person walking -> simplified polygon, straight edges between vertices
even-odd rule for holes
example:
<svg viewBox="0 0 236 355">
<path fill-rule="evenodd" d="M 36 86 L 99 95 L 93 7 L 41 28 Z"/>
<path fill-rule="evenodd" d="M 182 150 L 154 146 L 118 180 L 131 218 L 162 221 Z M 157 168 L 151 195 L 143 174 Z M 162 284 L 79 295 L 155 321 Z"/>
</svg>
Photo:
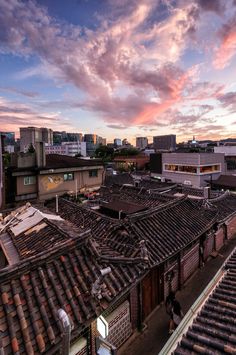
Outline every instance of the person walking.
<svg viewBox="0 0 236 355">
<path fill-rule="evenodd" d="M 173 303 L 175 299 L 175 293 L 172 291 L 171 290 L 169 294 L 166 298 L 165 304 L 166 312 L 170 317 L 169 324 L 169 334 L 172 334 L 174 331 L 175 327 L 173 319 Z"/>
<path fill-rule="evenodd" d="M 183 318 L 183 313 L 179 302 L 175 299 L 174 298 L 172 305 L 173 305 L 172 309 L 173 317 L 174 329 L 176 329 L 180 323 Z"/>
</svg>

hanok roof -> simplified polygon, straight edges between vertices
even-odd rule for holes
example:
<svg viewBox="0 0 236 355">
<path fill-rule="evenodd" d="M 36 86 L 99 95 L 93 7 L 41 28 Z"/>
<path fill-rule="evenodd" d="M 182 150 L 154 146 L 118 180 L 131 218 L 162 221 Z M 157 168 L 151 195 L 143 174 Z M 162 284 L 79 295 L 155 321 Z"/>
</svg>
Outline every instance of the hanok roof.
<svg viewBox="0 0 236 355">
<path fill-rule="evenodd" d="M 197 316 L 192 319 L 190 323 L 191 324 L 178 339 L 178 344 L 173 353 L 177 355 L 202 353 L 203 354 L 236 354 L 236 328 L 235 324 L 236 310 L 236 248 L 227 261 L 220 272 L 219 276 L 220 280 L 214 286 L 212 285 L 210 296 L 201 301 L 203 305 L 200 310 L 196 310 Z M 203 291 L 205 295 L 207 291 Z"/>
<path fill-rule="evenodd" d="M 233 215 L 236 214 L 236 195 L 233 193 L 228 192 L 230 191 L 226 191 L 226 192 L 218 197 L 213 199 L 209 199 L 208 202 L 209 204 L 214 206 L 218 208 L 219 214 L 218 218 L 218 222 L 221 222 L 229 218 Z"/>
<path fill-rule="evenodd" d="M 125 214 L 130 214 L 142 211 L 147 209 L 146 207 L 140 204 L 136 204 L 131 202 L 124 201 L 119 199 L 117 199 L 107 203 L 101 203 L 101 207 L 111 211 L 121 212 Z"/>
<path fill-rule="evenodd" d="M 128 173 L 120 173 L 122 174 L 112 175 L 106 175 L 105 178 L 104 185 L 107 186 L 111 186 L 115 184 L 118 185 L 129 184 L 133 185 L 134 180 L 133 180 L 132 176 Z"/>
<path fill-rule="evenodd" d="M 110 303 L 125 293 L 145 272 L 145 266 L 139 260 L 128 263 L 124 260 L 113 264 L 111 260 L 103 262 L 94 242 L 86 232 L 77 239 L 69 240 L 55 250 L 33 257 L 29 258 L 20 264 L 0 271 L 0 327 L 1 331 L 0 338 L 2 345 L 3 354 L 37 354 L 48 352 L 58 354 L 62 331 L 58 319 L 58 311 L 61 307 L 67 312 L 74 327 L 72 333 L 72 339 L 76 337 L 86 326 L 106 309 Z M 109 266 L 112 271 L 102 279 L 99 296 L 92 292 L 93 286 L 101 274 L 100 270 Z"/>
<path fill-rule="evenodd" d="M 114 185 L 111 187 L 102 187 L 100 191 L 101 199 L 105 201 L 112 201 L 116 199 L 133 203 L 140 204 L 147 207 L 152 208 L 168 203 L 170 201 L 175 199 L 175 196 L 166 194 L 162 194 L 149 192 L 142 188 L 130 186 L 123 185 L 123 186 Z"/>
<path fill-rule="evenodd" d="M 41 252 L 46 252 L 51 249 L 79 234 L 79 230 L 67 221 L 63 221 L 61 217 L 51 214 L 43 212 L 33 207 L 28 202 L 28 204 L 15 210 L 12 215 L 8 215 L 2 223 L 0 223 L 0 231 L 3 231 L 0 235 L 0 243 L 3 249 L 7 259 L 10 265 L 28 257 L 39 254 Z"/>
<path fill-rule="evenodd" d="M 193 201 L 184 197 L 184 198 L 170 202 L 164 206 L 150 212 L 137 213 L 137 214 L 129 217 L 132 227 L 136 234 L 146 241 L 146 246 L 149 251 L 149 260 L 151 264 L 157 264 L 170 257 L 186 246 L 212 227 L 217 220 L 218 212 L 216 208 L 205 208 L 202 201 Z"/>
<path fill-rule="evenodd" d="M 203 201 L 192 201 L 184 197 L 185 198 L 172 200 L 163 206 L 157 207 L 153 209 L 131 215 L 123 222 L 104 217 L 93 211 L 84 208 L 63 199 L 59 199 L 59 212 L 62 217 L 74 223 L 78 226 L 85 222 L 91 228 L 93 236 L 101 248 L 110 248 L 110 252 L 115 256 L 117 252 L 121 252 L 125 257 L 131 257 L 140 250 L 139 243 L 145 239 L 149 255 L 149 261 L 151 265 L 159 264 L 185 247 L 206 231 L 210 229 L 217 220 L 218 212 L 214 206 L 204 208 Z M 124 228 L 124 233 L 119 232 Z"/>
<path fill-rule="evenodd" d="M 220 175 L 218 179 L 212 181 L 211 183 L 214 185 L 215 185 L 226 188 L 236 188 L 236 176 L 230 175 Z"/>
</svg>

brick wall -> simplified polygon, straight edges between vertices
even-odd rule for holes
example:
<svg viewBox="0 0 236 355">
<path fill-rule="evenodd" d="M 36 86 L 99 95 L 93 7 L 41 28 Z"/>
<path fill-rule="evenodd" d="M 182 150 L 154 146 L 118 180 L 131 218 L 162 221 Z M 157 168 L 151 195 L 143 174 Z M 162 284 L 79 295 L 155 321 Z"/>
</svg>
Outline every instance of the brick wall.
<svg viewBox="0 0 236 355">
<path fill-rule="evenodd" d="M 217 251 L 223 246 L 224 242 L 224 233 L 223 228 L 220 228 L 215 234 L 215 248 Z"/>
<path fill-rule="evenodd" d="M 181 261 L 181 267 L 183 271 L 183 278 L 181 283 L 185 282 L 193 273 L 198 267 L 199 265 L 199 243 L 198 243 L 194 246 L 193 246 L 191 250 L 185 255 Z"/>
<path fill-rule="evenodd" d="M 233 237 L 234 235 L 235 233 L 236 235 L 236 217 L 233 218 L 229 221 L 226 223 L 227 229 L 227 238 L 229 239 Z"/>
<path fill-rule="evenodd" d="M 106 318 L 107 321 L 109 325 L 109 333 L 107 338 L 105 339 L 107 340 L 116 347 L 119 348 L 130 336 L 132 332 L 132 330 L 130 318 L 130 305 L 128 301 L 126 301 L 121 305 L 109 315 Z"/>
<path fill-rule="evenodd" d="M 132 329 L 136 329 L 138 327 L 139 313 L 139 309 L 138 292 L 138 286 L 137 286 L 131 290 L 130 295 L 130 313 Z"/>
</svg>

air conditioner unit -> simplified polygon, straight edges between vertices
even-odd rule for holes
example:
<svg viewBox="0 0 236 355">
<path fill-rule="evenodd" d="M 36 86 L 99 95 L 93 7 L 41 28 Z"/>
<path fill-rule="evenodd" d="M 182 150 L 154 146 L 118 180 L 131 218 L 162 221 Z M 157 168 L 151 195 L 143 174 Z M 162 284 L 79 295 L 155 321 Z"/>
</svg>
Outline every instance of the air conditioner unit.
<svg viewBox="0 0 236 355">
<path fill-rule="evenodd" d="M 185 185 L 191 186 L 192 184 L 190 180 L 185 180 L 184 182 L 184 186 Z"/>
</svg>

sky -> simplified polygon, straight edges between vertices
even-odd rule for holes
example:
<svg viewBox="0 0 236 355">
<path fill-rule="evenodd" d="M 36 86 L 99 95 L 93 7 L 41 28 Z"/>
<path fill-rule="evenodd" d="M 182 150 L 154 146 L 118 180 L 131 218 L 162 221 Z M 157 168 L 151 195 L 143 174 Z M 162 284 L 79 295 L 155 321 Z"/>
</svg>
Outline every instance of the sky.
<svg viewBox="0 0 236 355">
<path fill-rule="evenodd" d="M 96 133 L 110 141 L 116 138 L 127 138 L 133 143 L 136 136 L 146 136 L 151 140 L 154 135 L 176 134 L 178 142 L 191 139 L 194 134 L 197 140 L 236 137 L 236 0 L 50 0 L 31 1 L 9 0 L 0 0 L 0 131 L 15 131 L 19 136 L 19 127 L 29 126 L 44 127 L 71 132 Z"/>
</svg>

